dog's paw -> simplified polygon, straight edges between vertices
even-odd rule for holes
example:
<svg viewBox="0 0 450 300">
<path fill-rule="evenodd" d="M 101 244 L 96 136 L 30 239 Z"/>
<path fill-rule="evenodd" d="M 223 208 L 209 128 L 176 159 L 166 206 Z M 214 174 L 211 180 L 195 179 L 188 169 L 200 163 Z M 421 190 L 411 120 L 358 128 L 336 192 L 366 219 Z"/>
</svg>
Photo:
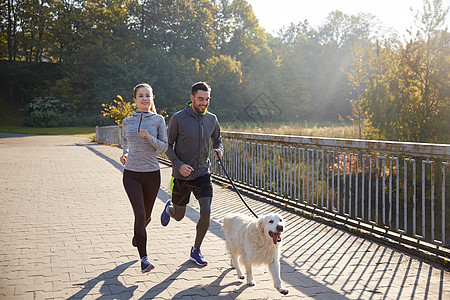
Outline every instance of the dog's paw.
<svg viewBox="0 0 450 300">
<path fill-rule="evenodd" d="M 277 288 L 279 292 L 285 295 L 287 295 L 289 291 L 290 290 L 283 288 L 285 287 L 279 287 L 281 288 Z"/>
<path fill-rule="evenodd" d="M 238 275 L 239 280 L 240 279 L 244 279 L 246 277 L 243 275 Z"/>
<path fill-rule="evenodd" d="M 255 286 L 256 282 L 253 280 L 249 280 L 248 279 L 247 284 L 251 286 Z"/>
</svg>

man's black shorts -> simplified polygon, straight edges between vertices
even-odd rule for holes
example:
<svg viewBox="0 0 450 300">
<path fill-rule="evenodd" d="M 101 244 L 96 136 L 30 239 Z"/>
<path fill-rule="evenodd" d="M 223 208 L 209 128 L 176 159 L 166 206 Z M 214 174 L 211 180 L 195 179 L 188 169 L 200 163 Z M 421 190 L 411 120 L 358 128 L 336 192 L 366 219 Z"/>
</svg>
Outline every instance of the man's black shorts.
<svg viewBox="0 0 450 300">
<path fill-rule="evenodd" d="M 185 180 L 174 178 L 173 182 L 172 197 L 172 201 L 175 206 L 186 206 L 189 202 L 191 191 L 197 199 L 205 197 L 213 197 L 213 191 L 210 174 L 206 174 L 193 180 Z"/>
</svg>

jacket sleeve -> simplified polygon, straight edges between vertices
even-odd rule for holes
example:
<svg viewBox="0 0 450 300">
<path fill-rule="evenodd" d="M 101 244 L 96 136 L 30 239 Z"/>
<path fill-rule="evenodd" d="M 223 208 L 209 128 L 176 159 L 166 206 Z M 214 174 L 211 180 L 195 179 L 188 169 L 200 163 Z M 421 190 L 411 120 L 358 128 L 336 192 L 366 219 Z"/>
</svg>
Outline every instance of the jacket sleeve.
<svg viewBox="0 0 450 300">
<path fill-rule="evenodd" d="M 164 120 L 162 116 L 160 116 L 160 122 L 158 123 L 157 136 L 158 137 L 154 137 L 150 135 L 148 140 L 150 144 L 154 147 L 159 151 L 164 152 L 168 149 L 168 145 L 167 132 L 166 126 Z"/>
<path fill-rule="evenodd" d="M 128 143 L 126 135 L 126 128 L 127 122 L 124 118 L 121 128 L 122 133 L 121 131 L 122 137 L 122 143 L 123 155 L 128 155 L 129 150 L 128 147 Z"/>
<path fill-rule="evenodd" d="M 180 160 L 176 154 L 175 150 L 174 148 L 177 140 L 178 134 L 178 122 L 176 116 L 177 115 L 174 115 L 169 122 L 168 131 L 167 129 L 168 147 L 166 154 L 167 156 L 172 163 L 173 167 L 174 166 L 178 171 L 184 163 L 184 162 Z"/>
<path fill-rule="evenodd" d="M 211 136 L 211 138 L 213 142 L 213 149 L 218 149 L 222 152 L 222 156 L 224 151 L 223 146 L 223 144 L 220 130 L 220 126 L 216 116 L 215 123 L 215 127 L 213 132 Z"/>
</svg>

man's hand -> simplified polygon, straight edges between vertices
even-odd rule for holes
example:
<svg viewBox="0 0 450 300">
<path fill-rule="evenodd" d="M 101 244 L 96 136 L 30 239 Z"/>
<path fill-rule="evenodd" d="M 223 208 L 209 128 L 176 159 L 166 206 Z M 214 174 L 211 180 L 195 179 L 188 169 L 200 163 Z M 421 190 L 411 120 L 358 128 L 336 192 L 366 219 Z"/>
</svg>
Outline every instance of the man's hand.
<svg viewBox="0 0 450 300">
<path fill-rule="evenodd" d="M 190 175 L 194 170 L 190 165 L 184 164 L 180 167 L 179 171 L 182 176 L 186 177 Z"/>
<path fill-rule="evenodd" d="M 122 165 L 126 165 L 125 164 L 127 160 L 127 155 L 122 155 L 120 158 L 120 163 L 121 161 Z"/>
<path fill-rule="evenodd" d="M 221 160 L 222 158 L 222 156 L 223 154 L 221 149 L 214 149 L 214 155 L 216 160 L 220 160 L 218 158 L 218 154 Z"/>
</svg>

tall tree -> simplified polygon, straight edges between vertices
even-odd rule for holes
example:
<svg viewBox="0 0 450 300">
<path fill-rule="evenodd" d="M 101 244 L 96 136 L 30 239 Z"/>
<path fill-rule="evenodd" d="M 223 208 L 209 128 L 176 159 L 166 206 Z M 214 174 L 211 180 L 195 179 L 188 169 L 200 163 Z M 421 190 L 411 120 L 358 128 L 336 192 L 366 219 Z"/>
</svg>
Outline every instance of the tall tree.
<svg viewBox="0 0 450 300">
<path fill-rule="evenodd" d="M 242 89 L 241 85 L 242 81 L 242 64 L 229 56 L 222 55 L 218 57 L 212 57 L 206 60 L 204 64 L 201 66 L 200 73 L 213 89 L 212 94 L 211 108 L 221 119 L 234 120 L 243 108 L 242 97 Z"/>
<path fill-rule="evenodd" d="M 432 142 L 448 142 L 450 129 L 449 117 L 450 97 L 448 82 L 450 71 L 450 63 L 448 59 L 450 52 L 448 45 L 450 36 L 444 22 L 449 8 L 442 9 L 442 0 L 425 0 L 423 11 L 416 13 L 417 31 L 405 45 L 397 41 L 397 48 L 379 47 L 371 62 L 374 74 L 370 78 L 367 89 L 363 98 L 363 105 L 367 111 L 368 121 L 373 130 L 378 136 L 368 136 L 377 138 L 409 141 Z"/>
<path fill-rule="evenodd" d="M 350 48 L 352 53 L 353 60 L 352 67 L 353 67 L 348 73 L 348 82 L 352 89 L 349 100 L 352 110 L 352 114 L 348 117 L 358 129 L 358 136 L 361 140 L 365 121 L 365 114 L 363 108 L 361 104 L 363 95 L 363 92 L 366 88 L 369 77 L 368 54 L 367 52 L 371 50 L 370 46 L 365 47 L 356 41 Z"/>
<path fill-rule="evenodd" d="M 347 48 L 355 42 L 359 40 L 368 40 L 372 39 L 379 28 L 376 24 L 376 18 L 374 15 L 367 13 L 359 13 L 356 15 L 348 15 L 338 10 L 329 13 L 324 24 L 318 28 L 317 34 L 315 38 L 321 45 L 332 45 L 338 48 L 338 49 Z"/>
<path fill-rule="evenodd" d="M 424 141 L 437 140 L 439 134 L 437 129 L 443 125 L 449 128 L 448 114 L 442 116 L 442 112 L 449 112 L 450 99 L 449 86 L 450 62 L 448 59 L 450 56 L 450 47 L 449 49 L 450 36 L 445 21 L 448 15 L 449 7 L 443 7 L 443 0 L 424 0 L 423 10 L 416 12 L 415 16 L 417 31 L 415 35 L 402 51 L 402 61 L 405 65 L 406 69 L 404 73 L 405 77 L 405 87 L 409 92 L 415 94 L 412 98 L 418 107 L 417 111 L 422 117 L 422 123 L 416 137 L 419 140 Z"/>
<path fill-rule="evenodd" d="M 23 1 L 19 14 L 19 21 L 17 25 L 20 29 L 19 33 L 17 37 L 18 43 L 18 51 L 23 60 L 31 62 L 41 62 L 46 56 L 46 49 L 48 48 L 49 38 L 49 25 L 52 21 L 53 16 L 51 12 L 53 4 L 53 0 L 32 0 L 28 1 Z"/>
<path fill-rule="evenodd" d="M 222 36 L 219 40 L 222 42 L 220 46 L 222 54 L 231 56 L 242 62 L 246 66 L 255 55 L 261 51 L 270 52 L 267 42 L 267 35 L 263 29 L 260 26 L 256 17 L 253 12 L 251 5 L 246 0 L 235 0 L 230 3 L 229 1 L 222 1 L 221 6 L 221 16 L 225 19 L 220 21 L 221 27 L 223 30 Z"/>
<path fill-rule="evenodd" d="M 79 50 L 84 47 L 83 34 L 83 24 L 86 22 L 84 9 L 85 0 L 55 0 L 53 10 L 53 14 L 56 16 L 51 25 L 51 34 L 52 42 L 51 47 L 49 50 L 49 60 L 53 62 L 61 62 L 69 64 L 76 62 Z"/>
<path fill-rule="evenodd" d="M 136 33 L 143 47 L 162 50 L 177 54 L 181 54 L 188 58 L 193 57 L 204 60 L 214 55 L 216 50 L 216 33 L 214 24 L 217 11 L 216 6 L 208 0 L 195 1 L 191 0 L 165 0 L 161 1 L 151 0 L 145 0 L 141 2 L 135 1 L 130 6 L 133 15 L 131 27 Z"/>
<path fill-rule="evenodd" d="M 9 0 L 0 2 L 0 51 L 1 49 L 0 55 L 1 59 L 6 59 L 12 61 L 16 60 L 18 49 L 18 43 L 17 39 L 18 31 L 18 25 L 20 21 L 20 12 L 23 8 L 24 2 L 23 0 Z"/>
</svg>

